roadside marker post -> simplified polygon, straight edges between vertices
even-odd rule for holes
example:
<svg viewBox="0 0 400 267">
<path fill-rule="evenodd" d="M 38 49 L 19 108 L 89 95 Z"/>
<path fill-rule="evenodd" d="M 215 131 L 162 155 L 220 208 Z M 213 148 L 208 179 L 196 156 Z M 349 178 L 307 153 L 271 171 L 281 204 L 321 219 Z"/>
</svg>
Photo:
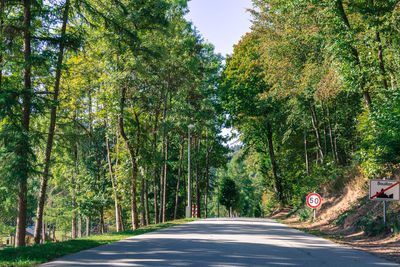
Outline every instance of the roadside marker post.
<svg viewBox="0 0 400 267">
<path fill-rule="evenodd" d="M 193 204 L 192 207 L 192 218 L 198 218 L 198 206 Z"/>
</svg>

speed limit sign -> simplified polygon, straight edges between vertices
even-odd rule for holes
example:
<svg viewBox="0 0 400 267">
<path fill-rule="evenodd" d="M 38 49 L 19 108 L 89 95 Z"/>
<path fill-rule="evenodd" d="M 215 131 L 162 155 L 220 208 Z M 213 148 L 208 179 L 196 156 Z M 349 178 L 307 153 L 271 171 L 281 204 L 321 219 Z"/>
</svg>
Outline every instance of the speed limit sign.
<svg viewBox="0 0 400 267">
<path fill-rule="evenodd" d="M 320 206 L 322 201 L 322 199 L 320 195 L 316 193 L 312 193 L 307 196 L 307 204 L 309 207 L 314 209 Z"/>
</svg>

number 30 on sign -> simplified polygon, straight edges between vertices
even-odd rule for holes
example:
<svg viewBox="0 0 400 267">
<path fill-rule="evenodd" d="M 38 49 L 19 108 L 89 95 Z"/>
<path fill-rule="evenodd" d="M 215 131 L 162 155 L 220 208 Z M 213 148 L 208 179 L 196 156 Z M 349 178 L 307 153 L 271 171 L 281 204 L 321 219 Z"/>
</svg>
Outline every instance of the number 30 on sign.
<svg viewBox="0 0 400 267">
<path fill-rule="evenodd" d="M 320 195 L 316 193 L 312 193 L 307 196 L 307 205 L 311 208 L 317 208 L 321 205 L 322 199 Z"/>
</svg>

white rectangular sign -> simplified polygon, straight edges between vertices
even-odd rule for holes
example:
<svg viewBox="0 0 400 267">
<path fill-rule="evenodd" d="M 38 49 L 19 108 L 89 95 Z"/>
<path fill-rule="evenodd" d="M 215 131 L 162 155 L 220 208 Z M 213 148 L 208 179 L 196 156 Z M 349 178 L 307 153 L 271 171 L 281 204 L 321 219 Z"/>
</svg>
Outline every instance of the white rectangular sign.
<svg viewBox="0 0 400 267">
<path fill-rule="evenodd" d="M 400 200 L 400 183 L 399 181 L 391 180 L 370 180 L 369 192 L 369 196 L 370 200 L 378 200 L 383 201 L 381 200 L 391 201 Z"/>
</svg>

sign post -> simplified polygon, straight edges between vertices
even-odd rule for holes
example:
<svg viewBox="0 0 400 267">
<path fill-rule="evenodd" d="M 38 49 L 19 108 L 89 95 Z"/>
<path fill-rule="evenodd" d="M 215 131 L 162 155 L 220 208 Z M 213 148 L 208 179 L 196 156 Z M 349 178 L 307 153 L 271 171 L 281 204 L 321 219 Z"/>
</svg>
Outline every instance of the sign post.
<svg viewBox="0 0 400 267">
<path fill-rule="evenodd" d="M 386 225 L 386 201 L 383 201 L 383 213 L 384 217 L 383 215 L 384 225 Z"/>
<path fill-rule="evenodd" d="M 314 192 L 314 193 L 309 194 L 307 197 L 307 205 L 315 211 L 313 211 L 314 215 L 314 221 L 316 218 L 316 208 L 317 208 L 321 205 L 322 201 L 322 200 L 321 196 L 317 193 Z"/>
<path fill-rule="evenodd" d="M 386 223 L 386 201 L 396 201 L 400 200 L 400 183 L 399 181 L 389 180 L 370 180 L 369 192 L 369 196 L 370 200 L 377 201 L 383 201 L 383 219 L 385 225 Z"/>
</svg>

